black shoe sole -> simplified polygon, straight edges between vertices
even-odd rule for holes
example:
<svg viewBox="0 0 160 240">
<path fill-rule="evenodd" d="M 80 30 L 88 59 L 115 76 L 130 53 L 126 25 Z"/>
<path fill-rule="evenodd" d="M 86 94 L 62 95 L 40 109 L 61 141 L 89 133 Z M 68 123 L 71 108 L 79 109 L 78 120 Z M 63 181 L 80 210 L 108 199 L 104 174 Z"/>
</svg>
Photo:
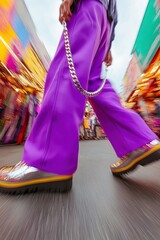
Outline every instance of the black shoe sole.
<svg viewBox="0 0 160 240">
<path fill-rule="evenodd" d="M 160 160 L 160 150 L 158 150 L 154 152 L 143 158 L 137 162 L 131 167 L 126 170 L 122 171 L 124 170 L 117 172 L 112 172 L 113 175 L 119 177 L 123 176 L 123 175 L 127 174 L 132 171 L 136 169 L 138 165 L 145 166 L 155 162 L 159 160 Z"/>
<path fill-rule="evenodd" d="M 12 188 L 6 187 L 8 188 L 0 186 L 0 192 L 8 194 L 16 194 L 14 195 L 21 194 L 31 193 L 40 192 L 44 192 L 61 193 L 65 193 L 71 190 L 72 186 L 72 178 L 69 179 L 61 181 L 56 181 L 44 183 L 28 185 L 21 187 Z"/>
</svg>

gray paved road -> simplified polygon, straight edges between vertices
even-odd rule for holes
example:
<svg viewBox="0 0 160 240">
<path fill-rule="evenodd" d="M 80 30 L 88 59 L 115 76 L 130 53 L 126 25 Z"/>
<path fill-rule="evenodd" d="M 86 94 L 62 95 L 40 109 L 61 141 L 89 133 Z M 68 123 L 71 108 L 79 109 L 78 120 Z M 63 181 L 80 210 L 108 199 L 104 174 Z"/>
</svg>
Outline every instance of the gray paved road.
<svg viewBox="0 0 160 240">
<path fill-rule="evenodd" d="M 109 165 L 117 159 L 108 141 L 86 141 L 80 143 L 80 147 L 79 168 L 74 178 L 73 187 L 72 191 L 67 194 L 38 193 L 28 195 L 12 196 L 0 194 L 0 240 L 160 240 L 160 164 L 159 162 L 144 168 L 140 168 L 128 176 L 127 178 L 121 179 L 114 178 L 110 172 Z M 9 164 L 19 162 L 22 151 L 22 146 L 8 147 L 0 147 L 0 164 Z"/>
</svg>

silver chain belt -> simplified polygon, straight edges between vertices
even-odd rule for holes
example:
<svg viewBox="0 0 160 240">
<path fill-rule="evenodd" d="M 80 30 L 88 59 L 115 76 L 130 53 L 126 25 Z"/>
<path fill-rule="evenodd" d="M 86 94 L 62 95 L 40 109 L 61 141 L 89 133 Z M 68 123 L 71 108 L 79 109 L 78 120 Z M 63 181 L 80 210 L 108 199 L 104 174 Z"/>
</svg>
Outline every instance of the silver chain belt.
<svg viewBox="0 0 160 240">
<path fill-rule="evenodd" d="M 92 92 L 90 92 L 84 89 L 78 79 L 74 65 L 73 60 L 72 54 L 71 51 L 69 38 L 68 33 L 67 25 L 65 21 L 64 20 L 62 24 L 63 26 L 64 39 L 65 45 L 66 55 L 68 63 L 68 65 L 71 77 L 73 82 L 75 86 L 79 92 L 87 97 L 94 97 L 98 95 L 101 92 L 105 85 L 107 77 L 106 74 L 107 70 L 107 66 L 103 61 L 102 68 L 101 76 L 100 78 L 102 79 L 102 83 L 100 87 L 96 91 Z"/>
</svg>

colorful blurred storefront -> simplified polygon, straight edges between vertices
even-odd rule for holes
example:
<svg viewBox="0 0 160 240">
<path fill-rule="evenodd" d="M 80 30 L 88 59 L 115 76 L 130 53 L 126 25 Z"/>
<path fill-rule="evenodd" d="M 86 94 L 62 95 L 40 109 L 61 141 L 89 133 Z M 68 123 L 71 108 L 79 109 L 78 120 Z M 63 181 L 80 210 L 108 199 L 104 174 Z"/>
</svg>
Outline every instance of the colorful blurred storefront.
<svg viewBox="0 0 160 240">
<path fill-rule="evenodd" d="M 123 93 L 123 97 L 125 101 L 125 105 L 130 108 L 132 108 L 138 112 L 152 129 L 155 132 L 160 136 L 160 31 L 159 27 L 160 19 L 160 0 L 149 0 L 139 31 L 134 45 L 132 51 L 132 58 L 127 69 L 124 79 L 123 85 L 124 89 Z"/>
<path fill-rule="evenodd" d="M 17 1 L 11 0 L 0 0 L 0 16 L 1 20 L 0 25 L 0 143 L 11 143 L 15 142 L 20 143 L 27 137 L 33 124 L 35 118 L 39 110 L 39 106 L 43 95 L 44 84 L 47 68 L 50 63 L 50 58 L 44 46 L 44 45 L 39 46 L 33 45 L 32 40 L 33 37 L 28 26 L 35 29 L 34 25 L 23 0 L 20 1 L 22 5 L 20 10 L 17 10 Z M 22 10 L 24 17 L 30 24 L 26 26 L 18 11 Z M 47 59 L 48 63 L 37 50 L 41 48 Z M 37 35 L 34 34 L 34 38 L 38 44 L 40 41 Z"/>
</svg>

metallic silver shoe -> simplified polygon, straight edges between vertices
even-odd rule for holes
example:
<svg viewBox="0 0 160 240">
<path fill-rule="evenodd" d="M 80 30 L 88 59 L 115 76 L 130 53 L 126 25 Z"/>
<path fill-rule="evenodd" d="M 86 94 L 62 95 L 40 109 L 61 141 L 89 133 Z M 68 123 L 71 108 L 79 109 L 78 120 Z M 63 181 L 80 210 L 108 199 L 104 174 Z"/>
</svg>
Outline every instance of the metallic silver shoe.
<svg viewBox="0 0 160 240">
<path fill-rule="evenodd" d="M 30 192 L 43 191 L 45 190 L 53 192 L 65 192 L 69 191 L 72 187 L 72 175 L 58 175 L 41 171 L 38 169 L 27 165 L 23 162 L 21 162 L 14 166 L 4 167 L 0 168 L 0 191 L 7 193 L 19 194 L 22 193 Z"/>
<path fill-rule="evenodd" d="M 111 170 L 113 174 L 113 175 L 118 176 L 122 176 L 122 175 L 134 170 L 138 165 L 144 166 L 154 162 L 160 160 L 160 142 L 157 140 L 155 140 L 134 151 L 118 160 L 115 164 L 111 165 Z"/>
</svg>

